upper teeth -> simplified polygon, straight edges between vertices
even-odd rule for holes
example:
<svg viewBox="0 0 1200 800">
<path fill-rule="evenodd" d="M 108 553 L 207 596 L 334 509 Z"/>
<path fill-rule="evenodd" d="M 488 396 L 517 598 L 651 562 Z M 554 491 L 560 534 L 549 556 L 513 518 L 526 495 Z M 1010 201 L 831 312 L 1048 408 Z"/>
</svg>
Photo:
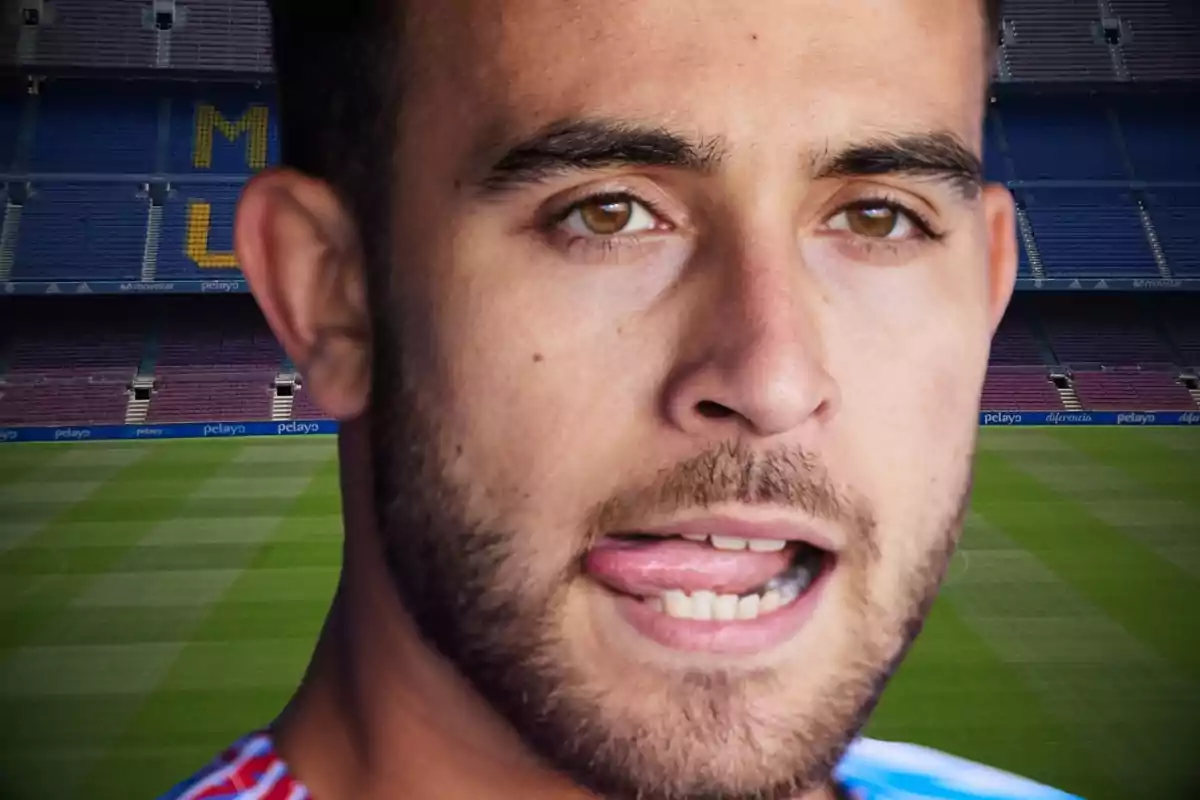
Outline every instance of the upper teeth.
<svg viewBox="0 0 1200 800">
<path fill-rule="evenodd" d="M 777 552 L 783 550 L 788 544 L 786 540 L 766 539 L 750 539 L 726 536 L 698 534 L 684 534 L 683 538 L 693 541 L 703 542 L 708 541 L 715 549 L 734 551 L 744 550 L 748 549 L 755 552 Z"/>
</svg>

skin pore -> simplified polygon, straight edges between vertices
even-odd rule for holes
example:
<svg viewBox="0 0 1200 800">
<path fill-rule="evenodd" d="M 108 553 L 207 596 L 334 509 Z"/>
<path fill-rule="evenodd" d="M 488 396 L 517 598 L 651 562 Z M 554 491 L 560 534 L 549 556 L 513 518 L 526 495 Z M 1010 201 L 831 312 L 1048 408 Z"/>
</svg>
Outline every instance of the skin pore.
<svg viewBox="0 0 1200 800">
<path fill-rule="evenodd" d="M 602 5 L 547 0 L 410 0 L 405 23 L 405 93 L 396 145 L 390 264 L 365 264 L 356 223 L 326 184 L 284 169 L 262 173 L 246 187 L 235 232 L 238 257 L 269 323 L 305 374 L 305 390 L 338 419 L 346 536 L 344 569 L 332 610 L 302 688 L 275 727 L 281 753 L 320 800 L 438 797 L 778 800 L 828 797 L 827 776 L 923 620 L 962 525 L 989 341 L 1010 298 L 1016 263 L 1011 196 L 978 180 L 986 48 L 977 1 L 722 3 L 715 0 L 618 0 Z M 804 525 L 827 541 L 837 558 L 809 620 L 786 642 L 748 655 L 666 647 L 638 634 L 582 564 L 605 535 L 693 517 L 701 512 Z"/>
</svg>

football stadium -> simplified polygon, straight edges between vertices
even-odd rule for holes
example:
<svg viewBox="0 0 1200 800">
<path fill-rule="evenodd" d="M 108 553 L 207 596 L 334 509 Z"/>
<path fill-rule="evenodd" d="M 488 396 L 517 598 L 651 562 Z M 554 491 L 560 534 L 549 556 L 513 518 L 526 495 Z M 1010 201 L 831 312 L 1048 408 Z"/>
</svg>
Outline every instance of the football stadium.
<svg viewBox="0 0 1200 800">
<path fill-rule="evenodd" d="M 230 241 L 235 203 L 246 178 L 279 158 L 267 13 L 257 0 L 15 0 L 0 28 L 0 168 L 5 174 L 0 250 L 0 798 L 152 798 L 279 712 L 302 675 L 335 586 L 342 554 L 334 423 L 318 410 L 246 291 Z M 915 742 L 1017 772 L 1093 800 L 1200 799 L 1200 124 L 1200 6 L 1190 0 L 1008 0 L 984 147 L 987 178 L 1009 185 L 1019 207 L 1020 268 L 1017 295 L 996 339 L 982 401 L 975 492 L 963 543 L 925 632 L 869 725 L 872 736 Z"/>
</svg>

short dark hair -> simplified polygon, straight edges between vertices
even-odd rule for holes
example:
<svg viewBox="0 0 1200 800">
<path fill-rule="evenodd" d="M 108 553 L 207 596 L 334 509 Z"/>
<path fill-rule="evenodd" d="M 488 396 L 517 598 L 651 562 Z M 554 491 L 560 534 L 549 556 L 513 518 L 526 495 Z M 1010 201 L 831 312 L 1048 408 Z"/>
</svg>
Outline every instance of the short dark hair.
<svg viewBox="0 0 1200 800">
<path fill-rule="evenodd" d="M 391 205 L 390 163 L 395 141 L 399 76 L 402 71 L 397 43 L 402 29 L 402 0 L 339 0 L 335 7 L 313 0 L 268 0 L 271 18 L 282 164 L 327 182 L 356 218 L 368 262 L 386 255 L 373 249 L 385 246 L 382 234 Z"/>
<path fill-rule="evenodd" d="M 268 0 L 273 23 L 273 44 L 280 109 L 279 116 L 284 164 L 328 182 L 356 215 L 366 247 L 383 243 L 374 241 L 389 212 L 391 163 L 400 101 L 403 49 L 399 46 L 403 25 L 403 0 L 339 0 L 336 10 L 312 0 Z M 990 60 L 998 39 L 1004 0 L 983 0 Z"/>
</svg>

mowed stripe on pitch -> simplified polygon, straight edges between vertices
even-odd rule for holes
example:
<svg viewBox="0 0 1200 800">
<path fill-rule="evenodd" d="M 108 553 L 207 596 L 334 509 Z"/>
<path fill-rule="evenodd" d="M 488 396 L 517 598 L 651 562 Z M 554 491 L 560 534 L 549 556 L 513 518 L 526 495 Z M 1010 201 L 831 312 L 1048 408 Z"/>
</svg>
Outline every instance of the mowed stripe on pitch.
<svg viewBox="0 0 1200 800">
<path fill-rule="evenodd" d="M 0 747 L 17 746 L 8 769 L 0 765 L 0 797 L 12 786 L 74 788 L 82 765 L 103 761 L 83 784 L 94 798 L 151 796 L 207 760 L 228 739 L 273 718 L 306 660 L 336 580 L 339 546 L 335 468 L 330 463 L 298 498 L 237 496 L 210 490 L 165 520 L 150 525 L 127 558 L 110 561 L 105 579 L 74 592 L 54 586 L 87 573 L 32 575 L 48 596 L 67 593 L 65 604 L 73 615 L 88 609 L 124 608 L 121 625 L 131 631 L 95 643 L 169 644 L 167 626 L 139 630 L 138 612 L 154 613 L 152 599 L 127 578 L 131 574 L 183 574 L 198 596 L 158 584 L 166 609 L 201 608 L 206 612 L 187 635 L 199 647 L 180 650 L 130 724 L 129 702 L 137 693 L 65 696 L 45 685 L 41 696 L 5 698 L 0 714 L 23 720 Z M 1096 788 L 1089 800 L 1131 796 L 1123 787 L 1126 759 L 1103 767 L 1093 752 L 1120 745 L 1121 724 L 1139 700 L 1161 697 L 1168 685 L 1145 687 L 1127 667 L 1150 650 L 1144 637 L 1121 636 L 1112 614 L 1055 569 L 1041 569 L 1019 554 L 1026 544 L 989 516 L 983 529 L 975 522 L 967 540 L 966 574 L 957 562 L 944 599 L 936 607 L 926 631 L 883 702 L 870 730 L 876 735 L 917 741 L 1067 786 Z M 1004 458 L 994 480 L 981 457 L 979 498 L 985 507 L 1005 507 L 1035 527 L 1016 531 L 1023 538 L 1046 532 L 1051 547 L 1068 547 L 1055 530 L 1082 509 L 1018 470 L 1017 492 L 1008 493 L 1013 466 Z M 287 453 L 288 441 L 249 441 L 221 471 L 219 478 L 269 476 L 279 491 L 303 448 Z M 129 542 L 121 527 L 81 520 L 41 543 L 58 549 L 103 541 L 116 548 Z M 1000 448 L 1016 463 L 1037 449 L 1062 449 L 1053 439 L 1006 436 L 1002 442 L 983 431 L 993 463 Z M 1058 702 L 1045 702 L 1045 693 L 1078 677 L 1084 687 L 1109 679 L 1114 683 L 1072 717 L 1077 695 L 1065 690 Z M 1074 636 L 1069 621 L 1079 617 L 1081 608 L 1037 587 L 1049 581 L 1068 588 L 1088 612 Z M 1006 597 L 1009 587 L 976 595 L 975 583 L 1012 583 L 1013 593 L 1028 597 L 1031 610 Z M 1124 531 L 1088 540 L 1100 551 L 1113 541 L 1140 548 Z M 331 440 L 296 440 L 319 455 L 334 455 Z M 1081 570 L 1096 562 L 1107 576 L 1116 559 L 1085 554 Z M 237 545 L 256 540 L 249 570 L 237 572 L 247 551 Z M 14 796 L 68 797 L 79 793 L 39 791 Z M 47 781 L 47 772 L 74 772 L 72 780 Z M 1169 758 L 1151 753 L 1144 764 L 1156 769 Z M 4 600 L 9 574 L 0 573 L 0 605 Z M 1150 710 L 1169 721 L 1169 713 L 1151 700 Z M 1109 712 L 1093 736 L 1084 728 Z M 1186 611 L 1158 608 L 1170 620 Z M 1029 481 L 1047 494 L 1029 495 Z M 89 446 L 66 446 L 65 453 L 87 450 Z M 958 603 L 958 590 L 967 590 L 967 603 Z M 65 638 L 75 642 L 85 635 L 78 630 Z M 1114 664 L 1097 665 L 1110 651 Z M 1125 736 L 1141 736 L 1138 722 Z M 74 644 L 54 644 L 65 655 Z M 974 563 L 973 550 L 990 552 Z"/>
<path fill-rule="evenodd" d="M 29 705 L 29 698 L 64 691 L 72 694 L 81 710 L 98 703 L 104 706 L 113 724 L 104 729 L 107 739 L 81 746 L 69 739 L 60 743 L 42 742 L 24 759 L 28 746 L 16 742 L 8 757 L 24 763 L 27 785 L 36 786 L 39 796 L 70 796 L 112 738 L 134 716 L 143 699 L 161 680 L 208 607 L 234 582 L 238 570 L 248 565 L 276 518 L 259 518 L 260 525 L 241 531 L 242 541 L 228 541 L 212 546 L 199 543 L 163 535 L 162 529 L 173 527 L 173 519 L 154 524 L 145 513 L 112 513 L 127 505 L 124 491 L 114 491 L 107 522 L 78 523 L 36 543 L 47 550 L 120 546 L 120 554 L 106 560 L 110 571 L 87 575 L 92 580 L 36 632 L 35 638 L 8 658 L 9 680 L 19 696 L 17 712 L 40 713 L 39 704 Z M 177 494 L 173 516 L 185 517 L 199 507 L 228 498 L 244 501 L 256 480 L 240 470 L 235 458 L 242 448 L 217 444 L 227 457 L 214 459 L 213 443 L 170 442 L 156 445 L 169 451 L 162 475 L 184 474 L 186 482 L 135 477 L 151 505 Z M 268 478 L 262 494 L 268 503 L 299 491 Z M 118 709 L 110 702 L 114 695 L 127 695 L 128 701 Z M 142 539 L 130 544 L 130 527 L 142 533 Z M 197 470 L 196 461 L 209 462 L 213 470 Z M 259 479 L 270 473 L 263 464 L 259 469 Z M 310 476 L 319 465 L 310 461 L 307 466 Z M 294 461 L 288 472 L 297 472 Z M 133 526 L 124 517 L 135 517 Z"/>
<path fill-rule="evenodd" d="M 1059 473 L 1047 474 L 1046 481 L 1059 490 L 1074 495 L 1076 487 L 1090 479 L 1112 485 L 1116 475 L 1117 490 L 1096 496 L 1088 492 L 1082 499 L 1098 516 L 1179 567 L 1200 582 L 1200 437 L 1187 435 L 1188 429 L 1176 429 L 1176 446 L 1168 446 L 1166 437 L 1146 437 L 1141 429 L 1130 433 L 1117 427 L 1090 431 L 1072 430 L 1055 431 L 1055 438 L 1063 443 L 1064 451 L 1055 461 L 1066 468 L 1061 475 L 1068 481 L 1061 488 L 1056 481 Z"/>
<path fill-rule="evenodd" d="M 865 733 L 878 738 L 916 743 L 1030 776 L 1055 785 L 1082 785 L 1087 775 L 1083 752 L 1063 724 L 1042 707 L 1034 693 L 1024 685 L 1011 665 L 1005 663 L 962 618 L 957 609 L 944 599 L 936 602 L 919 639 L 888 687 Z"/>
<path fill-rule="evenodd" d="M 974 509 L 1078 591 L 1080 595 L 1166 658 L 1190 681 L 1200 681 L 1200 641 L 1194 616 L 1184 622 L 1166 610 L 1196 608 L 1200 603 L 1200 586 L 1189 574 L 1098 517 L 1088 505 L 1078 499 L 1080 493 L 1094 491 L 1082 486 L 1069 495 L 1048 485 L 1044 479 L 1061 450 L 1061 443 L 1042 430 L 986 431 L 977 458 L 977 468 L 993 488 L 975 496 Z M 1121 481 L 1109 480 L 1102 491 L 1121 492 Z"/>
<path fill-rule="evenodd" d="M 0 521 L 0 555 L 18 546 L 70 506 L 80 501 L 101 487 L 121 469 L 143 457 L 147 451 L 122 447 L 95 446 L 90 452 L 68 445 L 22 445 L 5 445 L 0 451 L 0 508 L 5 509 Z"/>
<path fill-rule="evenodd" d="M 1137 795 L 1175 797 L 1193 774 L 1192 756 L 1183 742 L 1195 741 L 1200 729 L 1200 701 L 1192 685 L 1173 666 L 1098 609 L 982 515 L 972 514 L 968 519 L 962 549 L 943 593 L 970 627 L 1019 675 L 1022 681 L 1082 747 L 1084 758 L 1061 758 L 1065 768 L 1074 768 L 1077 774 L 1061 785 L 1090 800 L 1119 799 Z M 986 494 L 989 489 L 985 473 L 976 491 Z"/>
<path fill-rule="evenodd" d="M 233 739 L 272 720 L 301 679 L 339 574 L 341 537 L 335 453 L 331 442 L 325 447 L 291 451 L 288 461 L 274 461 L 263 452 L 239 463 L 254 463 L 267 501 L 287 485 L 274 473 L 277 463 L 292 475 L 297 455 L 311 464 L 307 483 L 278 517 L 249 517 L 236 523 L 253 546 L 245 552 L 242 565 L 189 629 L 186 644 L 130 723 L 82 786 L 89 794 L 119 789 L 122 796 L 154 796 L 198 768 Z M 204 519 L 191 503 L 174 523 L 200 536 L 181 541 L 174 530 L 175 543 L 165 546 L 159 538 L 154 547 L 168 550 L 223 546 L 229 534 L 226 524 L 237 518 Z M 263 567 L 273 548 L 295 553 L 321 553 L 319 566 Z M 157 748 L 168 741 L 175 749 Z M 216 490 L 211 483 L 202 496 Z"/>
<path fill-rule="evenodd" d="M 115 626 L 79 625 L 73 604 L 125 556 L 159 519 L 167 518 L 181 509 L 189 493 L 217 471 L 241 445 L 229 441 L 183 452 L 172 443 L 145 444 L 142 457 L 112 473 L 94 493 L 66 507 L 34 535 L 0 557 L 0 574 L 20 576 L 25 581 L 46 581 L 58 588 L 56 594 L 38 593 L 36 606 L 27 599 L 9 610 L 21 624 L 6 631 L 0 646 L 0 680 L 8 689 L 0 700 L 0 717 L 12 722 L 0 728 L 0 768 L 20 796 L 71 797 L 93 762 L 88 754 L 105 747 L 134 714 L 144 694 L 154 687 L 183 645 L 169 633 L 179 620 L 156 615 L 159 640 L 135 634 L 132 642 L 128 623 Z M 78 445 L 69 454 L 75 461 L 95 458 L 89 445 Z M 45 717 L 57 721 L 58 728 L 41 727 L 37 738 L 26 738 L 23 731 L 38 728 Z M 74 758 L 46 758 L 59 747 L 73 750 Z M 103 713 L 106 724 L 98 726 L 91 718 Z M 42 754 L 42 758 L 23 758 L 30 749 Z M 79 731 L 90 733 L 93 738 L 81 740 Z M 74 640 L 91 636 L 85 644 Z"/>
</svg>

